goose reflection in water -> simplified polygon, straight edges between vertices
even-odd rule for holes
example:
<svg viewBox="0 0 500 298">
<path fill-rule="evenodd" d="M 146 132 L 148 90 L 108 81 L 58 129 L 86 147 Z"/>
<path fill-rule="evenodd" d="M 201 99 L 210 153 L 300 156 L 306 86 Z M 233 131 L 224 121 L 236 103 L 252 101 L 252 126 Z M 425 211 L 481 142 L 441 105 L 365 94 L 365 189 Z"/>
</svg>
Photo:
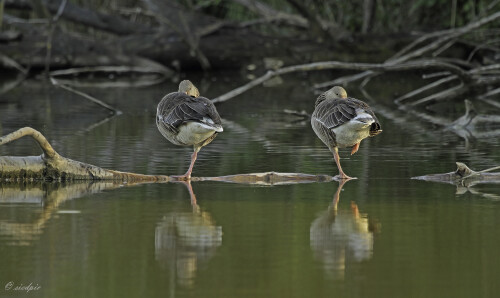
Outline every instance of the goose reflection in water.
<svg viewBox="0 0 500 298">
<path fill-rule="evenodd" d="M 342 180 L 334 196 L 333 203 L 329 208 L 313 221 L 310 228 L 310 244 L 316 258 L 322 262 L 325 271 L 329 277 L 335 280 L 343 280 L 347 269 L 351 264 L 369 260 L 373 256 L 374 233 L 376 229 L 376 225 L 370 221 L 365 215 L 360 213 L 356 204 L 352 201 L 349 210 L 340 210 L 337 208 L 340 194 L 344 185 L 348 180 Z"/>
<path fill-rule="evenodd" d="M 183 184 L 187 187 L 190 194 L 192 207 L 192 212 L 174 212 L 166 214 L 157 225 L 155 232 L 155 253 L 156 259 L 163 268 L 170 271 L 172 286 L 176 283 L 187 288 L 193 286 L 196 272 L 199 268 L 215 255 L 216 250 L 222 243 L 222 226 L 216 226 L 214 221 L 208 212 L 201 211 L 196 202 L 196 198 L 192 189 L 190 181 L 186 182 L 177 182 Z"/>
</svg>

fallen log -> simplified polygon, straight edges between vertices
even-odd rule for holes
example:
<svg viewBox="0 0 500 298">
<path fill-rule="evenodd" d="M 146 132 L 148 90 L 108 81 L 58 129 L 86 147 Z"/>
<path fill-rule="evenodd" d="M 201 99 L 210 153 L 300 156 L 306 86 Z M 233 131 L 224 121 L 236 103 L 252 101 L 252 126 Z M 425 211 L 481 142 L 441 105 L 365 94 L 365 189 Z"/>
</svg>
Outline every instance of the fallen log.
<svg viewBox="0 0 500 298">
<path fill-rule="evenodd" d="M 168 181 L 170 177 L 159 175 L 146 175 L 109 170 L 72 160 L 59 155 L 41 133 L 29 127 L 25 127 L 0 138 L 0 145 L 6 144 L 25 136 L 31 136 L 38 144 L 44 153 L 39 156 L 15 157 L 0 157 L 0 180 L 12 181 L 21 180 L 37 180 L 60 181 L 87 180 L 111 180 L 134 181 L 138 180 L 145 181 Z"/>
<path fill-rule="evenodd" d="M 39 156 L 32 156 L 16 157 L 10 156 L 4 157 L 0 157 L 0 182 L 5 181 L 9 182 L 16 181 L 77 181 L 81 180 L 92 181 L 118 181 L 130 183 L 178 182 L 179 180 L 174 177 L 163 175 L 149 175 L 105 169 L 92 165 L 69 159 L 58 154 L 43 135 L 35 129 L 29 127 L 25 127 L 0 138 L 0 146 L 11 142 L 25 136 L 29 136 L 33 138 L 44 152 Z M 190 181 L 215 181 L 250 184 L 267 185 L 276 185 L 315 182 L 328 182 L 336 179 L 327 175 L 314 175 L 298 173 L 289 173 L 267 172 L 265 173 L 253 173 L 214 177 L 192 177 Z"/>
</svg>

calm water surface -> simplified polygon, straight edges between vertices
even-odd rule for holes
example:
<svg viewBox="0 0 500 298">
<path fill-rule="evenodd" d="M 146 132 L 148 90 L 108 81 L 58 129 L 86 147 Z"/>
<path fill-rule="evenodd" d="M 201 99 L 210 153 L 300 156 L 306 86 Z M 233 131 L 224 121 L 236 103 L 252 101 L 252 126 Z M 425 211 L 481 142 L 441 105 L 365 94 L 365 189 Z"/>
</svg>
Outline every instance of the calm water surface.
<svg viewBox="0 0 500 298">
<path fill-rule="evenodd" d="M 44 184 L 0 184 L 0 297 L 35 297 L 498 297 L 500 269 L 500 188 L 495 185 L 476 186 L 469 191 L 450 185 L 411 180 L 412 176 L 453 171 L 455 161 L 463 161 L 476 170 L 500 164 L 500 142 L 495 139 L 469 141 L 412 117 L 407 118 L 390 104 L 397 91 L 375 81 L 370 94 L 377 100 L 370 102 L 381 120 L 384 131 L 381 135 L 363 142 L 357 154 L 349 157 L 349 150 L 340 150 L 345 173 L 360 179 L 348 181 L 339 191 L 339 182 L 268 186 L 261 186 L 212 182 L 194 182 L 192 186 L 195 197 L 191 197 L 187 186 L 179 183 L 149 184 L 130 186 L 110 183 Z M 156 105 L 164 94 L 177 88 L 171 83 L 140 89 L 89 89 L 85 91 L 123 111 L 122 115 L 108 119 L 108 112 L 72 94 L 32 80 L 0 97 L 1 135 L 24 126 L 31 126 L 41 131 L 62 156 L 108 168 L 151 174 L 183 174 L 189 164 L 191 149 L 173 146 L 161 137 L 154 123 Z M 308 86 L 318 78 L 291 77 L 290 82 L 274 87 L 259 87 L 218 106 L 225 129 L 211 144 L 201 150 L 193 176 L 211 176 L 270 171 L 336 175 L 337 171 L 331 154 L 314 134 L 308 121 L 283 113 L 283 109 L 312 111 L 315 96 Z M 238 86 L 241 82 L 230 82 L 227 77 L 220 76 L 214 81 L 197 77 L 192 78 L 205 96 L 214 97 Z M 39 150 L 32 140 L 27 139 L 0 147 L 0 155 L 39 155 Z M 463 111 L 462 105 L 440 107 L 439 113 L 450 119 L 458 118 Z M 27 293 L 14 287 L 31 284 L 40 288 Z M 397 77 L 390 80 L 393 85 L 406 85 L 407 81 Z M 352 95 L 363 98 L 357 90 L 351 90 Z M 483 113 L 496 112 L 480 106 Z M 338 193 L 338 205 L 333 205 Z"/>
</svg>

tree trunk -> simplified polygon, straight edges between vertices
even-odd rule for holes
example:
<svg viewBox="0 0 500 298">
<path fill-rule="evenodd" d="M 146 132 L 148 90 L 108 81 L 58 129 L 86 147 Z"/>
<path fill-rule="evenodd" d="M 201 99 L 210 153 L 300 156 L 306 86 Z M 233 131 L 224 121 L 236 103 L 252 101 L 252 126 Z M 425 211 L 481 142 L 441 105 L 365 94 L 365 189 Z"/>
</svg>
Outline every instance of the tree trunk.
<svg viewBox="0 0 500 298">
<path fill-rule="evenodd" d="M 363 16 L 362 33 L 365 34 L 371 32 L 373 28 L 375 13 L 376 4 L 376 0 L 364 0 L 363 11 Z"/>
</svg>

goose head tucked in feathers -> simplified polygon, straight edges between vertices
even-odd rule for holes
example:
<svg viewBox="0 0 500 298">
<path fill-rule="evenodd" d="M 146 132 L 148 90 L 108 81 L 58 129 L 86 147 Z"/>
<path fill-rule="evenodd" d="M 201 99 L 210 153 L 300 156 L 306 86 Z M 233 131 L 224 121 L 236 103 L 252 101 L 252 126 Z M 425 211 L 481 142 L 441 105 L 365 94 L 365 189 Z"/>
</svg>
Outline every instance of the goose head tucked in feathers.
<svg viewBox="0 0 500 298">
<path fill-rule="evenodd" d="M 315 103 L 315 106 L 317 106 L 322 102 L 327 99 L 338 99 L 342 98 L 343 99 L 347 98 L 347 93 L 345 89 L 339 86 L 336 86 L 321 94 L 317 99 Z"/>
<path fill-rule="evenodd" d="M 184 80 L 180 82 L 178 92 L 185 93 L 190 96 L 195 97 L 199 97 L 200 95 L 199 91 L 190 80 Z"/>
</svg>

